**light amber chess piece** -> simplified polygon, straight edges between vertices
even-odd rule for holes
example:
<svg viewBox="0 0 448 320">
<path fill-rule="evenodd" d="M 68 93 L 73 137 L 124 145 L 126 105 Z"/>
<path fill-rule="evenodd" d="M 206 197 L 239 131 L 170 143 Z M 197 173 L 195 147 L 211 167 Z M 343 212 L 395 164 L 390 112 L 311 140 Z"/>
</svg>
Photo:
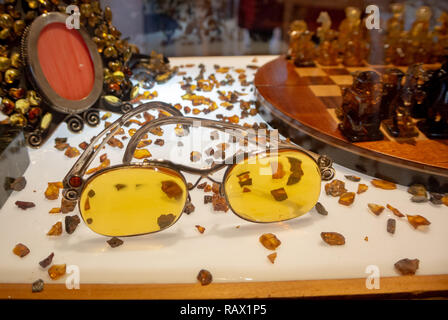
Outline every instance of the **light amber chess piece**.
<svg viewBox="0 0 448 320">
<path fill-rule="evenodd" d="M 290 39 L 288 55 L 292 60 L 296 67 L 306 67 L 315 66 L 314 60 L 315 56 L 315 46 L 311 39 L 313 34 L 307 29 L 307 25 L 305 21 L 301 20 L 296 20 L 291 24 L 289 33 Z"/>
<path fill-rule="evenodd" d="M 345 9 L 345 13 L 346 17 L 341 23 L 339 27 L 338 41 L 339 47 L 340 52 L 344 53 L 346 45 L 353 33 L 357 31 L 360 32 L 361 21 L 360 16 L 361 16 L 361 12 L 358 8 L 349 6 Z"/>
<path fill-rule="evenodd" d="M 434 35 L 436 39 L 436 45 L 435 43 L 433 54 L 435 62 L 444 62 L 444 58 L 448 55 L 448 13 L 443 11 L 437 20 L 439 24 L 434 28 Z"/>
<path fill-rule="evenodd" d="M 397 57 L 404 54 L 403 48 L 400 47 L 400 38 L 404 29 L 404 18 L 405 8 L 402 3 L 394 3 L 390 6 L 393 16 L 387 21 L 386 30 L 385 57 L 386 64 L 393 64 Z"/>
<path fill-rule="evenodd" d="M 417 10 L 416 14 L 416 18 L 409 32 L 409 36 L 412 43 L 410 47 L 409 46 L 410 52 L 406 55 L 413 60 L 408 62 L 408 64 L 417 63 L 429 63 L 431 60 L 431 55 L 433 44 L 429 28 L 429 24 L 432 13 L 430 8 L 426 6 L 422 6 Z"/>
<path fill-rule="evenodd" d="M 320 65 L 329 66 L 338 65 L 338 44 L 336 40 L 337 32 L 331 29 L 331 19 L 327 12 L 321 12 L 317 20 L 321 25 L 317 30 L 317 36 L 319 39 L 319 45 L 317 55 L 317 60 Z"/>
</svg>

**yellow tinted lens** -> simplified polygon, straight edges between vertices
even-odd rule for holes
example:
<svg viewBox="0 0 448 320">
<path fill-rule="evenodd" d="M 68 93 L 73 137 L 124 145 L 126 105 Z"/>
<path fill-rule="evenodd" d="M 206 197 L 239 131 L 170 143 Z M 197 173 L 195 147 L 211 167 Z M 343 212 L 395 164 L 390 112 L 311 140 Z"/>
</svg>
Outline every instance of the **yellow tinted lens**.
<svg viewBox="0 0 448 320">
<path fill-rule="evenodd" d="M 225 192 L 229 203 L 234 212 L 243 218 L 257 222 L 271 222 L 287 220 L 300 216 L 312 209 L 318 200 L 321 187 L 321 178 L 319 169 L 315 161 L 303 152 L 291 150 L 283 150 L 276 154 L 249 158 L 231 168 L 225 180 Z"/>
<path fill-rule="evenodd" d="M 82 217 L 89 227 L 94 231 L 100 234 L 110 236 L 125 236 L 142 234 L 154 232 L 168 227 L 177 221 L 182 212 L 186 202 L 187 192 L 185 182 L 179 173 L 169 169 L 158 167 L 143 168 L 139 167 L 118 167 L 104 172 L 92 178 L 84 187 L 79 204 Z"/>
</svg>

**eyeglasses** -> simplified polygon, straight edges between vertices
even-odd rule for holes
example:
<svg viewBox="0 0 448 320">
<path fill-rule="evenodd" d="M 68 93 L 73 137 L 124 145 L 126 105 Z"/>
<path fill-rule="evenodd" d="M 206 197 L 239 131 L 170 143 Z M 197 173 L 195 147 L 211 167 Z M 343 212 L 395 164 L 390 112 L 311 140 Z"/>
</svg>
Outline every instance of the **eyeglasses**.
<svg viewBox="0 0 448 320">
<path fill-rule="evenodd" d="M 314 207 L 318 200 L 321 188 L 321 180 L 329 180 L 335 175 L 331 160 L 325 156 L 319 156 L 290 143 L 276 138 L 264 136 L 256 138 L 248 134 L 248 130 L 242 126 L 218 121 L 183 116 L 177 109 L 163 102 L 149 102 L 138 107 L 123 115 L 94 138 L 63 180 L 65 199 L 78 202 L 80 212 L 84 221 L 91 230 L 104 236 L 129 236 L 146 234 L 161 231 L 171 226 L 178 221 L 190 199 L 189 190 L 195 188 L 203 177 L 215 181 L 209 176 L 222 169 L 226 169 L 220 184 L 219 195 L 236 215 L 251 222 L 264 223 L 284 221 L 301 216 Z M 155 128 L 175 124 L 187 131 L 198 122 L 204 127 L 222 131 L 240 139 L 244 139 L 250 143 L 259 143 L 262 139 L 265 149 L 235 154 L 218 163 L 214 163 L 208 168 L 197 168 L 164 160 L 148 160 L 138 163 L 131 163 L 138 144 L 146 134 Z M 83 178 L 89 166 L 103 147 L 129 119 L 138 114 L 152 109 L 158 109 L 172 115 L 147 122 L 140 127 L 131 138 L 125 151 L 122 164 L 109 167 L 96 172 L 86 179 Z M 196 183 L 189 186 L 182 172 L 200 176 Z"/>
</svg>

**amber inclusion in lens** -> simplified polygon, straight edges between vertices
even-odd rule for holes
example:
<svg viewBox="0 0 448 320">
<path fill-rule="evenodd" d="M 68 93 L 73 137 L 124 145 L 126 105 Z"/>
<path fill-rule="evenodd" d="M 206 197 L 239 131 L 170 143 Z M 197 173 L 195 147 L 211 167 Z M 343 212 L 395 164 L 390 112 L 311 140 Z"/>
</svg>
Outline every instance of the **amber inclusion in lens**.
<svg viewBox="0 0 448 320">
<path fill-rule="evenodd" d="M 275 154 L 263 155 L 246 159 L 232 167 L 227 174 L 224 187 L 227 199 L 233 211 L 242 218 L 256 222 L 273 222 L 291 219 L 303 215 L 314 207 L 318 200 L 321 188 L 321 177 L 319 169 L 315 161 L 309 156 L 303 152 L 287 149 Z M 246 192 L 249 187 L 251 192 Z"/>
</svg>

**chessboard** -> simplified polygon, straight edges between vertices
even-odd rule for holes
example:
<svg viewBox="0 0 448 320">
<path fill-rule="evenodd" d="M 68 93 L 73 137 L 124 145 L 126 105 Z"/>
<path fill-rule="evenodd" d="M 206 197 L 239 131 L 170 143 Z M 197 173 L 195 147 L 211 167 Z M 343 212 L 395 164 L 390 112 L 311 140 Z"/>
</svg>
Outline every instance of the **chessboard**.
<svg viewBox="0 0 448 320">
<path fill-rule="evenodd" d="M 381 129 L 385 139 L 378 141 L 360 142 L 352 143 L 346 139 L 338 129 L 338 121 L 334 109 L 342 104 L 342 88 L 350 86 L 353 80 L 352 73 L 358 71 L 375 71 L 381 74 L 388 68 L 395 67 L 406 73 L 407 67 L 401 67 L 378 65 L 366 65 L 362 67 L 328 66 L 321 66 L 298 68 L 282 56 L 262 66 L 255 75 L 254 83 L 262 117 L 282 134 L 298 144 L 315 152 L 327 154 L 337 163 L 373 176 L 406 185 L 423 182 L 430 190 L 448 192 L 448 140 L 429 139 L 421 132 L 414 138 L 394 138 L 382 125 Z M 425 68 L 437 68 L 439 65 L 424 65 Z"/>
</svg>

